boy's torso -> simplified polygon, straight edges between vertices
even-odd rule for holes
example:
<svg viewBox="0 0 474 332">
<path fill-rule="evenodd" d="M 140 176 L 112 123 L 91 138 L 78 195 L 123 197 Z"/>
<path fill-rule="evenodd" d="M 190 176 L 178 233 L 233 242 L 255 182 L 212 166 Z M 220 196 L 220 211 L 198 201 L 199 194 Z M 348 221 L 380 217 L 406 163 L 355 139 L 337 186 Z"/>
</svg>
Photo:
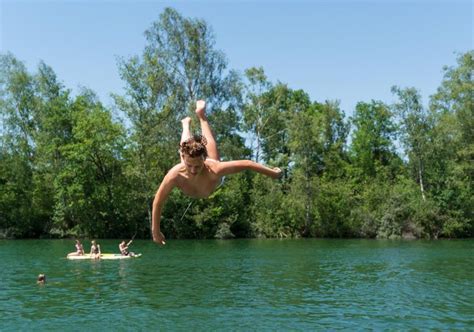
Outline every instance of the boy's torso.
<svg viewBox="0 0 474 332">
<path fill-rule="evenodd" d="M 178 175 L 176 179 L 176 186 L 185 194 L 192 197 L 199 198 L 205 198 L 209 196 L 215 189 L 220 182 L 220 178 L 213 169 L 218 162 L 212 159 L 208 159 L 204 162 L 204 166 L 199 174 L 194 176 L 191 176 L 188 174 L 184 165 L 178 169 Z"/>
</svg>

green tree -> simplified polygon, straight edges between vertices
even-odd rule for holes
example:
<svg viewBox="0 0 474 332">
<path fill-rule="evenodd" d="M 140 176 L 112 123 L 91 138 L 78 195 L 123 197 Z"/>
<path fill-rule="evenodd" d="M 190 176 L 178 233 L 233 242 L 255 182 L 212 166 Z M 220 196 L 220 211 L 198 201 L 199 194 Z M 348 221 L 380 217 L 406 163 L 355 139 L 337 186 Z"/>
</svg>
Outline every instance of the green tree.
<svg viewBox="0 0 474 332">
<path fill-rule="evenodd" d="M 389 237 L 395 234 L 401 233 L 399 225 L 399 214 L 395 211 L 391 211 L 389 218 L 384 204 L 391 196 L 390 188 L 397 183 L 398 176 L 403 174 L 404 168 L 402 160 L 395 153 L 394 141 L 397 129 L 394 123 L 393 115 L 388 106 L 379 101 L 371 101 L 371 103 L 359 102 L 356 107 L 355 114 L 351 120 L 353 125 L 352 140 L 349 150 L 350 164 L 348 175 L 350 180 L 349 184 L 351 188 L 352 196 L 351 202 L 352 206 L 349 219 L 349 228 L 363 236 L 374 237 Z M 359 226 L 359 231 L 353 228 Z"/>
<path fill-rule="evenodd" d="M 33 204 L 33 189 L 31 185 L 34 171 L 35 155 L 35 137 L 38 126 L 37 117 L 37 107 L 38 101 L 35 92 L 34 77 L 28 73 L 24 64 L 18 60 L 11 54 L 0 55 L 0 116 L 2 120 L 1 137 L 1 157 L 0 161 L 2 172 L 0 176 L 0 206 L 2 210 L 1 226 L 11 236 L 35 236 L 41 233 L 42 223 L 36 211 L 30 209 Z"/>
<path fill-rule="evenodd" d="M 378 171 L 382 171 L 382 168 L 390 166 L 395 157 L 393 141 L 396 133 L 396 127 L 393 122 L 393 116 L 388 107 L 383 103 L 379 101 L 373 101 L 370 103 L 359 102 L 356 106 L 355 114 L 352 120 L 354 128 L 350 150 L 353 165 L 357 173 L 356 177 L 363 179 L 372 178 L 376 176 Z"/>
<path fill-rule="evenodd" d="M 391 91 L 398 96 L 399 101 L 392 106 L 400 121 L 400 125 L 402 142 L 405 148 L 405 153 L 409 159 L 409 163 L 415 174 L 416 180 L 419 184 L 420 191 L 422 199 L 426 201 L 424 181 L 426 181 L 424 176 L 427 160 L 428 151 L 430 147 L 430 138 L 429 136 L 432 126 L 429 115 L 424 109 L 421 101 L 421 97 L 417 90 L 413 88 L 401 89 L 394 86 Z"/>
<path fill-rule="evenodd" d="M 35 89 L 38 100 L 37 110 L 38 114 L 38 129 L 35 138 L 36 153 L 35 164 L 35 170 L 33 178 L 34 198 L 34 209 L 42 213 L 44 217 L 44 233 L 49 232 L 53 226 L 51 221 L 55 211 L 57 192 L 55 185 L 56 177 L 66 165 L 66 159 L 62 152 L 62 147 L 72 142 L 73 134 L 73 123 L 70 96 L 70 91 L 66 89 L 59 81 L 53 69 L 40 61 L 37 74 L 35 76 Z"/>
<path fill-rule="evenodd" d="M 85 234 L 95 237 L 116 237 L 124 234 L 130 234 L 132 227 L 127 222 L 128 210 L 133 208 L 128 199 L 125 178 L 123 173 L 124 157 L 125 135 L 122 125 L 112 122 L 111 114 L 97 99 L 94 93 L 85 90 L 71 105 L 73 126 L 71 141 L 59 148 L 65 159 L 64 167 L 58 172 L 54 182 L 55 188 L 55 209 L 53 218 L 54 224 L 52 233 L 61 235 L 72 229 L 81 234 Z"/>
<path fill-rule="evenodd" d="M 292 167 L 292 191 L 295 195 L 300 196 L 304 207 L 304 224 L 301 228 L 303 235 L 308 236 L 316 213 L 315 208 L 315 198 L 317 194 L 317 187 L 318 183 L 317 178 L 321 173 L 322 169 L 322 156 L 323 148 L 322 135 L 320 135 L 321 125 L 321 119 L 315 107 L 310 103 L 309 96 L 303 107 L 297 106 L 294 110 L 289 132 L 289 146 L 291 153 L 291 160 L 294 164 Z M 298 190 L 302 193 L 297 194 Z"/>
<path fill-rule="evenodd" d="M 430 103 L 430 109 L 434 124 L 432 136 L 433 151 L 430 157 L 432 161 L 431 176 L 431 184 L 433 193 L 444 219 L 441 235 L 448 236 L 472 235 L 474 231 L 473 221 L 474 217 L 472 209 L 474 202 L 472 185 L 473 181 L 474 167 L 472 163 L 474 156 L 474 85 L 472 79 L 472 73 L 474 69 L 474 52 L 470 51 L 458 56 L 456 67 L 444 67 L 445 76 L 437 92 L 432 97 Z"/>
<path fill-rule="evenodd" d="M 265 95 L 273 85 L 268 81 L 263 69 L 254 67 L 246 70 L 245 73 L 248 82 L 245 86 L 245 99 L 243 107 L 243 120 L 244 124 L 243 128 L 248 135 L 248 139 L 250 142 L 250 147 L 253 152 L 253 157 L 256 162 L 260 162 L 261 156 L 261 147 L 263 138 L 262 136 L 262 132 L 266 127 L 271 116 L 268 111 L 264 106 L 265 100 Z"/>
</svg>

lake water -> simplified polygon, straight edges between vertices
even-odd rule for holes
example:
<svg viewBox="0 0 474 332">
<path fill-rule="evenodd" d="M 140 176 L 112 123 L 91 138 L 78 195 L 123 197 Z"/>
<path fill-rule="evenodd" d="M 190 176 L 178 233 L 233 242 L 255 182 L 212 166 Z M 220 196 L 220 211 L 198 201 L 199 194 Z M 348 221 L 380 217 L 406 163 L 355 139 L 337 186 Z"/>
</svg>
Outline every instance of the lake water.
<svg viewBox="0 0 474 332">
<path fill-rule="evenodd" d="M 114 261 L 67 261 L 64 256 L 74 249 L 74 242 L 67 240 L 0 240 L 0 331 L 53 330 L 84 331 L 89 329 L 121 331 L 170 330 L 264 330 L 407 329 L 474 330 L 474 240 L 410 241 L 348 240 L 310 240 L 169 241 L 163 249 L 148 241 L 134 241 L 131 250 L 144 254 L 138 259 Z M 103 252 L 116 252 L 119 240 L 100 240 Z M 47 274 L 46 286 L 36 285 L 36 278 L 39 273 Z M 86 250 L 90 249 L 89 242 L 84 242 Z"/>
</svg>

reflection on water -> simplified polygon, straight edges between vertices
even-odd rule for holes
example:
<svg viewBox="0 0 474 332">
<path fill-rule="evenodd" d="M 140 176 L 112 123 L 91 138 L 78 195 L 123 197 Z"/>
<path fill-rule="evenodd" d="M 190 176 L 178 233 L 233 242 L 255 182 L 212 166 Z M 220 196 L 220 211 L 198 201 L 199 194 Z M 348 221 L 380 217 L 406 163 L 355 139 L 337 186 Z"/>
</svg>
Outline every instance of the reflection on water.
<svg viewBox="0 0 474 332">
<path fill-rule="evenodd" d="M 303 240 L 170 241 L 165 248 L 158 248 L 150 241 L 134 241 L 134 251 L 143 253 L 142 258 L 116 261 L 69 261 L 64 258 L 74 244 L 70 241 L 41 240 L 37 241 L 0 241 L 0 268 L 4 272 L 0 285 L 0 330 L 64 329 L 73 330 L 96 329 L 131 330 L 155 329 L 232 330 L 288 329 L 297 330 L 366 328 L 371 329 L 472 329 L 474 325 L 473 253 L 474 241 L 431 241 Z M 100 240 L 103 251 L 115 251 L 118 241 Z M 47 284 L 41 287 L 35 284 L 38 273 L 47 274 Z"/>
</svg>

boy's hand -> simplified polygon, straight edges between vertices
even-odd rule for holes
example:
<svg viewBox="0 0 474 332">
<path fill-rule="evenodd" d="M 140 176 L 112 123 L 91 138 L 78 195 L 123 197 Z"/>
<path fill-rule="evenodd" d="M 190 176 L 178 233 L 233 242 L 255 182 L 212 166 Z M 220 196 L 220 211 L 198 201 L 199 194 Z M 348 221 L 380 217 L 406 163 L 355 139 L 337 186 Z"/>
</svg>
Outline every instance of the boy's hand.
<svg viewBox="0 0 474 332">
<path fill-rule="evenodd" d="M 275 167 L 274 169 L 273 167 L 273 172 L 274 170 L 275 174 L 274 178 L 276 179 L 281 178 L 283 174 L 281 169 L 279 167 Z"/>
<path fill-rule="evenodd" d="M 159 244 L 160 245 L 164 245 L 166 244 L 165 240 L 165 236 L 163 235 L 161 231 L 157 230 L 159 231 L 153 231 L 153 240 L 154 242 Z"/>
</svg>

